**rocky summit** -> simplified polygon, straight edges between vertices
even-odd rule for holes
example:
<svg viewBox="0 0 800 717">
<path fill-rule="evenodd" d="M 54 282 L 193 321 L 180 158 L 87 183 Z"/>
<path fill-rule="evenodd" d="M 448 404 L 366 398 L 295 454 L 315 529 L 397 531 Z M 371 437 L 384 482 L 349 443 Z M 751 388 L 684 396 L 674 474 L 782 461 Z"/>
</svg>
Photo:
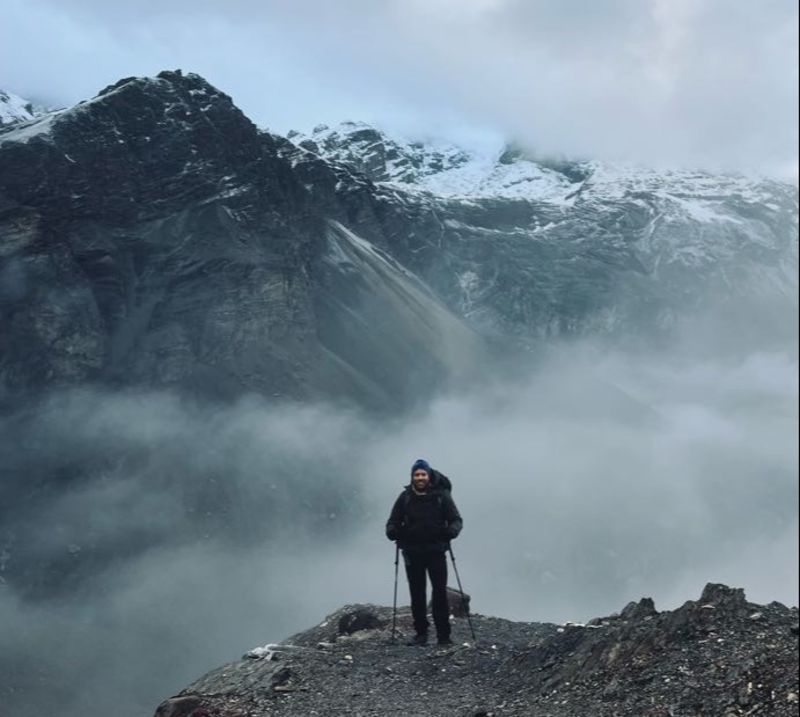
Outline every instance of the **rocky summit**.
<svg viewBox="0 0 800 717">
<path fill-rule="evenodd" d="M 251 649 L 242 659 L 210 672 L 157 708 L 155 717 L 237 717 L 335 715 L 358 717 L 393 715 L 488 717 L 492 715 L 534 715 L 541 717 L 731 717 L 738 715 L 798 716 L 798 611 L 777 602 L 759 606 L 746 600 L 743 590 L 709 583 L 698 600 L 691 600 L 675 610 L 658 612 L 650 598 L 627 604 L 620 612 L 582 624 L 517 623 L 476 614 L 470 616 L 478 640 L 473 643 L 467 619 L 453 617 L 453 647 L 407 647 L 403 638 L 412 631 L 408 608 L 398 610 L 398 633 L 393 641 L 391 608 L 362 605 L 347 606 L 328 616 L 319 625 L 279 643 Z"/>
</svg>

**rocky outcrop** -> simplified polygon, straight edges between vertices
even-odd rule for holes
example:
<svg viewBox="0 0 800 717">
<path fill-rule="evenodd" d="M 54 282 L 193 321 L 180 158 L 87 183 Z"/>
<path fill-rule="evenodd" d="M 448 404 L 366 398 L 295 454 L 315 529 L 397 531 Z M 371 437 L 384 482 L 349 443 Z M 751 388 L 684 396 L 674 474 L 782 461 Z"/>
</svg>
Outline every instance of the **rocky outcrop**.
<svg viewBox="0 0 800 717">
<path fill-rule="evenodd" d="M 698 601 L 689 601 L 676 610 L 658 613 L 649 598 L 628 605 L 621 613 L 579 624 L 518 623 L 472 614 L 478 641 L 472 645 L 465 619 L 454 619 L 455 647 L 446 649 L 409 647 L 391 637 L 391 609 L 372 606 L 345 606 L 315 627 L 282 643 L 251 651 L 242 660 L 212 671 L 157 708 L 156 717 L 243 717 L 247 715 L 312 715 L 345 714 L 363 717 L 394 714 L 437 716 L 546 715 L 553 717 L 601 716 L 630 717 L 680 717 L 752 715 L 798 715 L 798 667 L 797 608 L 747 603 L 743 591 L 709 583 Z M 411 632 L 410 615 L 401 609 L 398 623 L 402 632 Z"/>
</svg>

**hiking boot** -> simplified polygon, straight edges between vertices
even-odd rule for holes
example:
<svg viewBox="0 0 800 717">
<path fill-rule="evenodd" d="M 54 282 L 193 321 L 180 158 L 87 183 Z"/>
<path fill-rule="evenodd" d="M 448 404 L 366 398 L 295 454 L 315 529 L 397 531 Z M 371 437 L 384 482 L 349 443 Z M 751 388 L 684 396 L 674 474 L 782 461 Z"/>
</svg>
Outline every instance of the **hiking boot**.
<svg viewBox="0 0 800 717">
<path fill-rule="evenodd" d="M 438 646 L 451 646 L 454 644 L 449 636 L 445 636 L 447 637 L 442 637 L 438 638 L 437 642 Z"/>
<path fill-rule="evenodd" d="M 410 640 L 406 644 L 409 646 L 423 646 L 427 645 L 428 641 L 428 635 L 425 633 L 418 633 Z"/>
</svg>

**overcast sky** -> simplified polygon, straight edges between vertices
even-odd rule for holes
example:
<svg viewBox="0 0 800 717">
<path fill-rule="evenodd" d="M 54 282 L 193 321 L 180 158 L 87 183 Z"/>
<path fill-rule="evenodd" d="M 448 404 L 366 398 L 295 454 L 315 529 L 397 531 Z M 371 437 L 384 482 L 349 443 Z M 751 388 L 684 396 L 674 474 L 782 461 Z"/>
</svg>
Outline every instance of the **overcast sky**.
<svg viewBox="0 0 800 717">
<path fill-rule="evenodd" d="M 797 175 L 798 13 L 796 0 L 403 0 L 229 0 L 224 4 L 207 0 L 57 0 L 5 0 L 0 27 L 0 88 L 62 106 L 89 97 L 118 78 L 177 68 L 200 73 L 229 94 L 255 122 L 280 132 L 348 119 L 361 119 L 418 134 L 433 129 L 445 135 L 484 129 L 516 137 L 545 152 L 758 169 Z"/>
</svg>

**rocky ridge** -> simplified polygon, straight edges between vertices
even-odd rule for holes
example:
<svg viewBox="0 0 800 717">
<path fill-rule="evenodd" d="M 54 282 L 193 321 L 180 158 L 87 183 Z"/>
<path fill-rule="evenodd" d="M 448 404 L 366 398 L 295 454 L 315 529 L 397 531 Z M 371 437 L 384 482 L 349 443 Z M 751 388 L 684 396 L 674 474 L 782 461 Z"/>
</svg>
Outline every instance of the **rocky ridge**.
<svg viewBox="0 0 800 717">
<path fill-rule="evenodd" d="M 299 148 L 292 160 L 299 169 L 315 157 L 344 168 L 370 184 L 372 211 L 362 219 L 363 211 L 350 218 L 354 227 L 371 241 L 387 244 L 453 308 L 484 334 L 510 336 L 525 340 L 558 336 L 656 334 L 669 331 L 679 318 L 716 302 L 775 300 L 797 309 L 797 188 L 759 176 L 723 175 L 687 170 L 656 170 L 636 166 L 585 161 L 546 160 L 514 145 L 469 150 L 440 140 L 415 141 L 394 136 L 363 123 L 347 122 L 336 127 L 318 126 L 309 136 L 290 132 L 289 139 Z M 352 196 L 354 187 L 340 176 L 339 191 Z M 437 250 L 421 239 L 436 237 Z M 394 234 L 397 225 L 406 227 L 403 237 Z"/>
<path fill-rule="evenodd" d="M 391 608 L 346 605 L 318 625 L 283 642 L 252 650 L 240 660 L 214 670 L 159 706 L 155 717 L 225 717 L 346 714 L 363 717 L 396 714 L 439 716 L 540 715 L 544 717 L 732 717 L 736 715 L 771 715 L 777 717 L 798 715 L 798 611 L 778 603 L 759 605 L 747 602 L 743 590 L 709 583 L 698 600 L 691 600 L 675 610 L 658 612 L 649 597 L 629 604 L 619 613 L 582 624 L 517 623 L 475 614 L 471 615 L 479 641 L 473 645 L 465 619 L 453 617 L 455 645 L 451 648 L 412 648 L 391 640 Z M 402 634 L 412 631 L 408 609 L 401 609 L 398 623 Z"/>
</svg>

